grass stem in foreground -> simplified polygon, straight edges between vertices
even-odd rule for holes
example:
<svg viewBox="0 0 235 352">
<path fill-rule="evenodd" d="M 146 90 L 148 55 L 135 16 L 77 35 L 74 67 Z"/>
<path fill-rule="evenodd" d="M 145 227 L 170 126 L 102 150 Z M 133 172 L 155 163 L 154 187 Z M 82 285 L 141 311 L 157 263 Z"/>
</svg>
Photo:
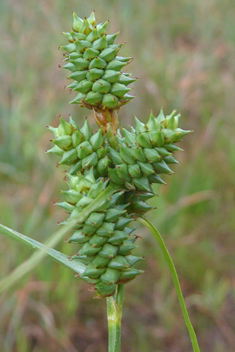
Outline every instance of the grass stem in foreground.
<svg viewBox="0 0 235 352">
<path fill-rule="evenodd" d="M 111 297 L 107 297 L 107 307 L 108 329 L 109 333 L 108 340 L 108 352 L 120 352 L 121 350 L 121 327 L 122 311 L 124 295 L 124 285 L 117 285 L 116 293 L 115 295 Z"/>
<path fill-rule="evenodd" d="M 156 238 L 163 253 L 168 265 L 176 290 L 179 301 L 182 311 L 185 322 L 186 325 L 189 333 L 194 352 L 200 352 L 200 351 L 196 335 L 193 327 L 190 320 L 184 300 L 179 281 L 177 273 L 173 262 L 164 242 L 162 237 L 158 231 L 150 221 L 144 218 L 140 217 L 136 219 L 145 226 L 150 229 L 150 230 Z"/>
</svg>

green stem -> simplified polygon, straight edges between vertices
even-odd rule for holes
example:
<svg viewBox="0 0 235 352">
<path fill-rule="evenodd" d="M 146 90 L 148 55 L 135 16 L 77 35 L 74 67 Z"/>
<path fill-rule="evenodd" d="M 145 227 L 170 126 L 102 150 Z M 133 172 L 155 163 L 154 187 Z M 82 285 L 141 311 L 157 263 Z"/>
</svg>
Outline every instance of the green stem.
<svg viewBox="0 0 235 352">
<path fill-rule="evenodd" d="M 156 238 L 163 253 L 168 265 L 176 290 L 178 298 L 186 325 L 189 333 L 194 352 L 200 352 L 200 351 L 196 335 L 190 320 L 184 300 L 179 281 L 177 273 L 173 262 L 164 242 L 163 239 L 158 231 L 149 220 L 145 219 L 146 218 L 139 217 L 137 220 L 142 224 L 148 228 L 150 229 L 150 230 Z"/>
<path fill-rule="evenodd" d="M 121 350 L 121 329 L 122 311 L 124 295 L 124 285 L 117 285 L 116 293 L 115 296 L 109 297 L 107 299 L 107 307 L 108 329 L 109 333 L 108 342 L 108 352 L 120 352 Z"/>
</svg>

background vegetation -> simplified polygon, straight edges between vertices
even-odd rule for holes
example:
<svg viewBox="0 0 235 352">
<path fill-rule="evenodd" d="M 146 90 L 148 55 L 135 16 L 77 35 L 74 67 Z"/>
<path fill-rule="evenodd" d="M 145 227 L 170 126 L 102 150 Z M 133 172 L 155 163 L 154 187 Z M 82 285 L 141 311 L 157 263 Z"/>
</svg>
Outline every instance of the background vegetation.
<svg viewBox="0 0 235 352">
<path fill-rule="evenodd" d="M 50 146 L 51 133 L 45 129 L 47 124 L 57 126 L 60 112 L 66 118 L 70 113 L 82 125 L 83 111 L 66 103 L 69 99 L 69 92 L 62 89 L 67 83 L 65 71 L 58 68 L 62 55 L 56 48 L 67 41 L 60 33 L 71 28 L 73 10 L 81 17 L 89 15 L 94 7 L 98 21 L 110 20 L 109 34 L 120 30 L 119 41 L 125 40 L 127 44 L 122 50 L 123 55 L 135 57 L 128 70 L 140 78 L 135 85 L 136 99 L 121 109 L 120 114 L 123 125 L 132 124 L 134 113 L 145 122 L 151 108 L 156 115 L 162 106 L 168 114 L 175 108 L 182 113 L 181 126 L 186 129 L 193 129 L 194 133 L 186 137 L 182 145 L 185 151 L 177 154 L 182 166 L 174 166 L 175 175 L 167 178 L 168 185 L 157 189 L 159 196 L 153 202 L 159 210 L 148 214 L 163 235 L 177 267 L 184 294 L 202 351 L 207 352 L 235 351 L 235 281 L 234 277 L 235 219 L 234 215 L 235 157 L 234 121 L 235 101 L 234 95 L 235 51 L 235 2 L 231 0 L 180 0 L 151 0 L 145 1 L 109 0 L 91 1 L 71 0 L 47 0 L 33 1 L 2 0 L 0 4 L 1 56 L 0 135 L 0 222 L 39 241 L 45 241 L 57 228 L 57 222 L 65 217 L 64 212 L 53 207 L 53 201 L 59 199 L 59 189 L 65 187 L 60 170 L 55 168 L 56 158 L 44 153 Z M 105 300 L 93 301 L 87 284 L 80 281 L 67 269 L 47 259 L 19 284 L 0 298 L 0 345 L 3 352 L 106 352 L 107 330 L 105 312 Z M 139 228 L 137 232 L 140 236 L 138 252 L 146 257 L 143 267 L 146 273 L 126 286 L 126 293 L 123 322 L 123 352 L 165 352 L 192 351 L 168 268 L 155 240 L 148 231 Z M 32 254 L 29 250 L 1 236 L 0 255 L 1 277 L 4 277 Z M 69 254 L 75 249 L 62 242 L 58 249 Z M 92 119 L 92 113 L 84 109 L 84 113 Z"/>
</svg>

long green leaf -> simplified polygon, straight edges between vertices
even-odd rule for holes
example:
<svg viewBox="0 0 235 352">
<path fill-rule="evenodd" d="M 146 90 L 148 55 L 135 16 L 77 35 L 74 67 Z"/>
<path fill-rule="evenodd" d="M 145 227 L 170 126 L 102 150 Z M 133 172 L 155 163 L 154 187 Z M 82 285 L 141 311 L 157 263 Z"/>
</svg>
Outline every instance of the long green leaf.
<svg viewBox="0 0 235 352">
<path fill-rule="evenodd" d="M 150 230 L 156 238 L 163 253 L 168 265 L 176 290 L 179 301 L 182 311 L 185 322 L 186 325 L 189 333 L 194 352 L 200 352 L 200 351 L 196 335 L 193 327 L 190 320 L 184 300 L 179 281 L 177 273 L 173 262 L 162 237 L 158 231 L 150 221 L 144 218 L 140 217 L 136 219 L 142 224 L 149 228 Z"/>
<path fill-rule="evenodd" d="M 1 224 L 0 225 L 0 233 L 11 239 L 12 239 L 24 245 L 25 245 L 34 250 L 39 249 L 41 254 L 45 252 L 45 254 L 55 261 L 62 264 L 67 267 L 74 271 L 80 275 L 84 272 L 86 266 L 77 260 L 69 260 L 67 256 L 67 255 L 64 254 L 54 249 L 47 245 L 41 243 L 20 233 L 13 230 Z M 58 232 L 56 232 L 56 236 L 57 240 L 61 238 L 58 236 Z M 3 280 L 1 281 L 0 282 L 0 293 L 1 291 L 1 284 Z M 50 237 L 52 238 L 55 234 Z"/>
<path fill-rule="evenodd" d="M 73 228 L 75 224 L 82 223 L 86 220 L 90 213 L 98 209 L 101 203 L 105 200 L 120 188 L 119 186 L 115 185 L 110 185 L 94 200 L 85 208 L 80 212 L 78 216 L 71 220 L 64 226 L 61 229 L 54 233 L 44 245 L 2 225 L 0 225 L 0 232 L 9 238 L 13 239 L 23 244 L 28 246 L 33 249 L 40 249 L 27 260 L 19 266 L 10 274 L 5 278 L 0 281 L 0 293 L 4 292 L 21 279 L 24 275 L 28 273 L 36 267 L 42 260 L 46 255 L 79 273 L 79 274 L 83 272 L 85 268 L 83 264 L 78 262 L 75 270 L 74 266 L 77 261 L 70 262 L 66 256 L 59 252 L 52 249 L 52 247 L 55 247 L 69 230 Z"/>
</svg>

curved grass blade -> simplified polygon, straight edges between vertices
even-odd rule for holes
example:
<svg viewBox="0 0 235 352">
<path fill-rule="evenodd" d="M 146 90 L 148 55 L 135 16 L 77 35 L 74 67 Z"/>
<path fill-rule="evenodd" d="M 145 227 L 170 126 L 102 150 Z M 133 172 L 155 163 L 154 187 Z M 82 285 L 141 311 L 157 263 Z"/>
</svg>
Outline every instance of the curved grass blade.
<svg viewBox="0 0 235 352">
<path fill-rule="evenodd" d="M 145 226 L 150 229 L 150 230 L 156 238 L 163 253 L 166 260 L 173 280 L 177 294 L 178 298 L 186 325 L 189 333 L 194 352 L 200 352 L 200 351 L 196 335 L 193 327 L 190 320 L 184 300 L 179 281 L 177 273 L 173 262 L 164 242 L 159 232 L 158 231 L 150 221 L 144 218 L 140 217 L 136 219 Z"/>
</svg>

